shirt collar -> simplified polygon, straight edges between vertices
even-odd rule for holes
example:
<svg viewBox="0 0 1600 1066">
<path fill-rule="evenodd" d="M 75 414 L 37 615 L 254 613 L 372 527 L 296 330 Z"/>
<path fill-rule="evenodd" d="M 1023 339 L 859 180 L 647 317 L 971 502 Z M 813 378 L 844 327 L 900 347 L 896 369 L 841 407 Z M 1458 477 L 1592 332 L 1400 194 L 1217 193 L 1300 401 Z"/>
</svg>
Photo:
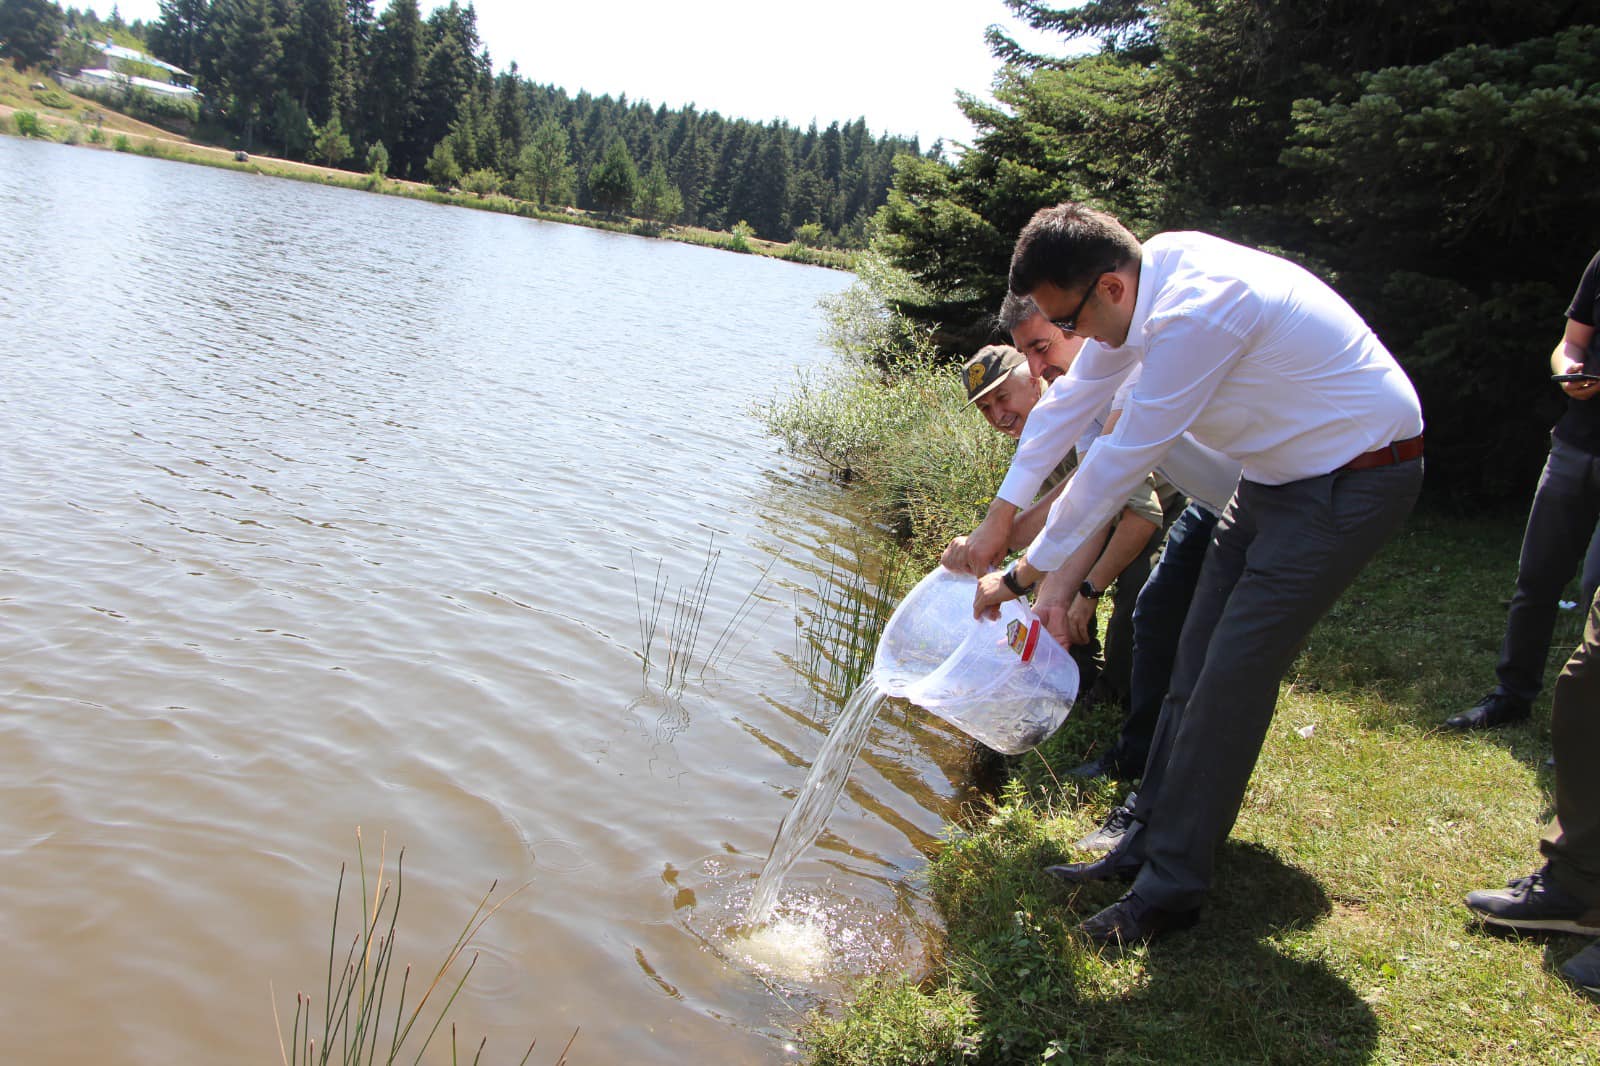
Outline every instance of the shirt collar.
<svg viewBox="0 0 1600 1066">
<path fill-rule="evenodd" d="M 1127 351 L 1142 358 L 1144 347 L 1144 329 L 1154 302 L 1158 286 L 1157 273 L 1152 257 L 1142 249 L 1134 312 L 1130 320 L 1127 336 L 1123 345 L 1106 350 L 1118 352 Z"/>
</svg>

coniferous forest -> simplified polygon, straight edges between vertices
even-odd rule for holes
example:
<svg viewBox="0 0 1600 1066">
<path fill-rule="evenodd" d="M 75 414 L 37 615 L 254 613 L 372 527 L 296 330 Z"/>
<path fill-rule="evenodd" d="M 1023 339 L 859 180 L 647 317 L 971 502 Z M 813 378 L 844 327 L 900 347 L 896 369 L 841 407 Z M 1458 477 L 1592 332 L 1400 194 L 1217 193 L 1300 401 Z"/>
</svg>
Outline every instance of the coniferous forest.
<svg viewBox="0 0 1600 1066">
<path fill-rule="evenodd" d="M 865 243 L 868 221 L 886 200 L 897 154 L 922 155 L 917 139 L 871 134 L 864 118 L 799 129 L 783 121 L 759 122 L 686 107 L 676 109 L 536 83 L 512 67 L 497 74 L 477 29 L 474 7 L 453 0 L 425 14 L 417 0 L 391 0 L 379 11 L 372 0 L 160 0 L 160 19 L 126 26 L 114 11 L 108 20 L 43 0 L 0 0 L 9 17 L 47 28 L 33 35 L 54 41 L 31 62 L 93 59 L 82 43 L 114 30 L 143 42 L 150 54 L 192 73 L 204 100 L 197 117 L 195 136 L 242 149 L 470 189 L 499 188 L 547 206 L 567 205 L 713 229 L 732 229 L 741 221 L 763 239 L 851 247 Z"/>
<path fill-rule="evenodd" d="M 1012 242 L 1034 210 L 1065 200 L 1087 201 L 1120 217 L 1142 238 L 1163 230 L 1201 230 L 1299 259 L 1349 298 L 1405 365 L 1422 394 L 1427 421 L 1430 491 L 1459 505 L 1522 504 L 1548 449 L 1547 432 L 1565 400 L 1548 379 L 1548 360 L 1584 266 L 1600 246 L 1600 185 L 1594 169 L 1600 137 L 1600 29 L 1594 4 L 1568 0 L 1421 0 L 1400 4 L 1337 0 L 1089 0 L 1076 4 L 1005 0 L 1019 21 L 1060 41 L 1059 48 L 1032 52 L 999 27 L 988 38 L 1001 69 L 994 104 L 968 97 L 963 106 L 978 135 L 959 159 L 901 159 L 876 248 L 918 285 L 914 295 L 894 294 L 898 310 L 938 334 L 955 359 L 991 338 L 991 317 L 1003 298 Z"/>
</svg>

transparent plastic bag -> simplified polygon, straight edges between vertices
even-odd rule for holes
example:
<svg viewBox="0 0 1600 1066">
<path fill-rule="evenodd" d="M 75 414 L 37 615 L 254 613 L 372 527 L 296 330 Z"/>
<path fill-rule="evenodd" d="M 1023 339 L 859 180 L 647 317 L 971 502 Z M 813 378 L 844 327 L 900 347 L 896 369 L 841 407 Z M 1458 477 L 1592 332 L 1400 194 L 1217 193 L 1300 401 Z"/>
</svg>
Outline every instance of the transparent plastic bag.
<svg viewBox="0 0 1600 1066">
<path fill-rule="evenodd" d="M 1078 667 L 1021 600 L 1004 603 L 998 621 L 974 620 L 971 614 L 977 579 L 939 567 L 923 578 L 894 611 L 886 625 L 876 651 L 873 678 L 880 689 L 934 713 L 994 750 L 1014 755 L 1036 746 L 1063 724 L 1077 693 Z"/>
</svg>

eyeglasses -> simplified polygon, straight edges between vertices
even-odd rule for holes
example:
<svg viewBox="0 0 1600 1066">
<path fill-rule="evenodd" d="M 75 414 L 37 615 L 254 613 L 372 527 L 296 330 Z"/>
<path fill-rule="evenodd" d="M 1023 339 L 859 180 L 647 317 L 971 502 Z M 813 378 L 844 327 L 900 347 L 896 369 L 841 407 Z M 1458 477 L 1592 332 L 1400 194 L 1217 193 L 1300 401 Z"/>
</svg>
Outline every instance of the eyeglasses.
<svg viewBox="0 0 1600 1066">
<path fill-rule="evenodd" d="M 1098 282 L 1108 271 L 1102 271 L 1093 278 L 1085 294 L 1071 314 L 1063 318 L 1052 320 L 1052 324 L 1066 334 L 1074 336 L 1078 336 L 1077 329 L 1078 319 L 1090 300 L 1098 289 Z"/>
</svg>

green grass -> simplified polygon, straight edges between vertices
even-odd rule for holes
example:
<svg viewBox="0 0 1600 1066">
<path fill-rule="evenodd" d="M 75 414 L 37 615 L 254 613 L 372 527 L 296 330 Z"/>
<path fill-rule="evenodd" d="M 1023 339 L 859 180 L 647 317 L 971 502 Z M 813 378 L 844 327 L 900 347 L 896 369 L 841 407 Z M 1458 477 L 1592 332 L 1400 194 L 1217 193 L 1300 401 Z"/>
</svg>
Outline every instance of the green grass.
<svg viewBox="0 0 1600 1066">
<path fill-rule="evenodd" d="M 813 1016 L 807 1034 L 814 1062 L 1306 1062 L 1600 1062 L 1600 1014 L 1554 971 L 1585 942 L 1575 937 L 1525 938 L 1490 935 L 1468 917 L 1460 897 L 1538 866 L 1537 837 L 1551 805 L 1547 698 L 1528 724 L 1483 735 L 1443 734 L 1437 725 L 1489 689 L 1517 557 L 1518 522 L 1417 517 L 1318 627 L 1283 687 L 1279 708 L 1199 927 L 1124 954 L 1091 951 L 1073 927 L 1116 896 L 1123 886 L 1066 887 L 1042 873 L 1120 797 L 1114 785 L 1062 789 L 1057 778 L 1110 736 L 1116 724 L 1105 712 L 1072 719 L 1040 752 L 1015 761 L 1013 779 L 992 806 L 973 811 L 932 860 L 927 879 L 949 930 L 943 968 L 925 987 L 875 988 L 833 1014 Z M 1581 634 L 1576 610 L 1562 617 L 1551 658 L 1551 678 Z M 872 1043 L 909 1051 L 861 1058 Z M 920 1043 L 885 1033 L 940 1033 Z"/>
</svg>

